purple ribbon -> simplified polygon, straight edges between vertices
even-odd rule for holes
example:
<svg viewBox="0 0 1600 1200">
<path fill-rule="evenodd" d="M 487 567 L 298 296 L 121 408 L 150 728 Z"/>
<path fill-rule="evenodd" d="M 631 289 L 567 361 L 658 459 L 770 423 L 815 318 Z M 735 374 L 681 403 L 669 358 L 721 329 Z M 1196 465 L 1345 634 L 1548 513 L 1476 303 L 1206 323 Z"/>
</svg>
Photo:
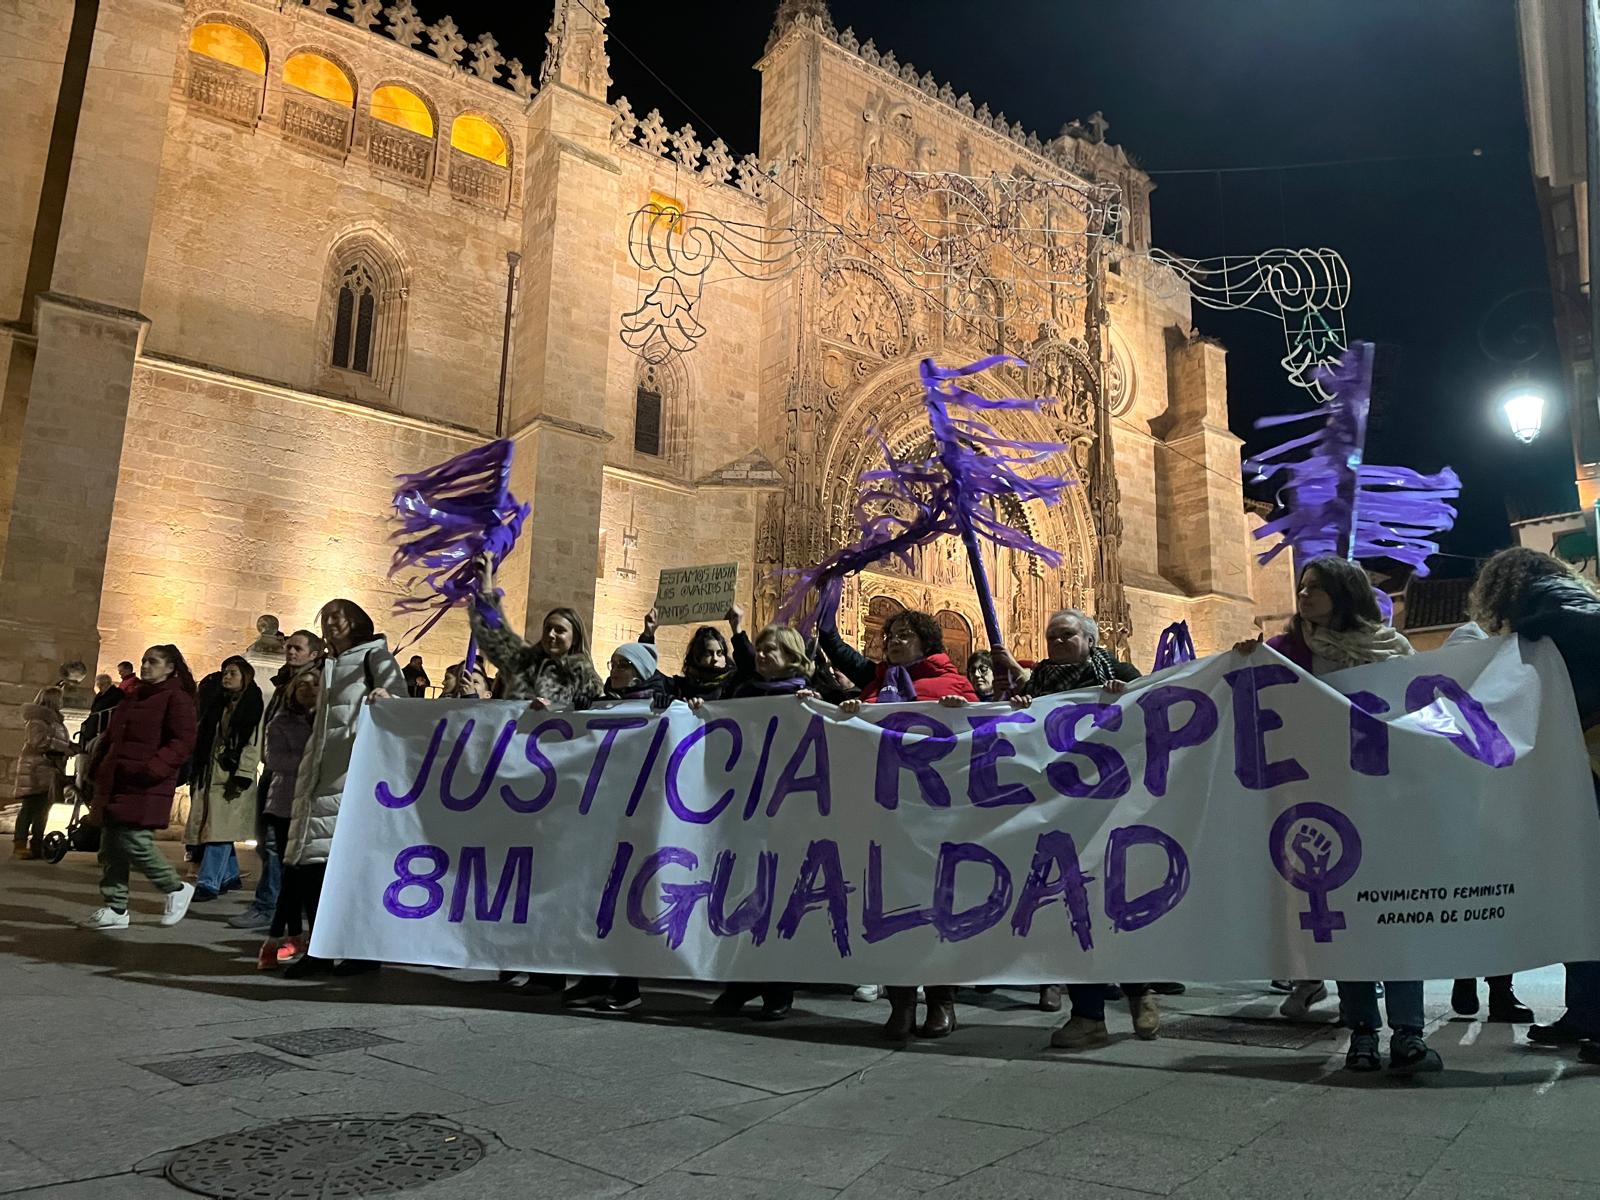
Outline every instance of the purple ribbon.
<svg viewBox="0 0 1600 1200">
<path fill-rule="evenodd" d="M 939 368 L 928 358 L 920 364 L 925 404 L 936 453 L 923 461 L 900 460 L 880 436 L 885 466 L 860 475 L 861 493 L 853 516 L 862 536 L 809 569 L 784 572 L 792 577 L 777 616 L 809 633 L 819 619 L 829 620 L 835 612 L 845 579 L 872 564 L 893 558 L 912 569 L 911 549 L 947 534 L 960 537 L 966 545 L 992 645 L 1000 643 L 998 624 L 979 549 L 980 539 L 1036 556 L 1053 568 L 1060 566 L 1062 555 L 997 517 L 983 501 L 1003 495 L 1055 505 L 1075 481 L 1054 474 L 1025 474 L 1020 468 L 1037 467 L 1067 448 L 1063 443 L 1003 438 L 980 414 L 998 410 L 1041 411 L 1053 398 L 982 398 L 958 382 L 1000 364 L 1027 365 L 1013 356 L 995 355 L 958 368 Z M 813 592 L 818 597 L 814 605 L 806 603 Z"/>
<path fill-rule="evenodd" d="M 1180 620 L 1166 627 L 1160 636 L 1153 670 L 1158 672 L 1170 667 L 1193 661 L 1198 657 L 1187 621 Z"/>
<path fill-rule="evenodd" d="M 395 604 L 395 613 L 429 614 L 408 632 L 396 653 L 423 637 L 453 606 L 472 603 L 482 618 L 494 626 L 501 622 L 492 597 L 484 596 L 477 560 L 485 555 L 495 568 L 510 554 L 530 510 L 509 492 L 513 445 L 505 438 L 465 452 L 424 471 L 398 477 L 393 504 L 400 526 L 390 537 L 396 544 L 388 577 L 409 571 L 419 573 L 430 595 L 404 597 Z M 469 643 L 469 663 L 476 657 Z"/>
<path fill-rule="evenodd" d="M 1364 445 L 1371 398 L 1373 343 L 1356 341 L 1334 367 L 1320 368 L 1314 376 L 1331 398 L 1321 409 L 1259 420 L 1258 429 L 1320 420 L 1322 427 L 1279 444 L 1245 462 L 1246 468 L 1260 476 L 1281 475 L 1279 497 L 1283 512 L 1254 532 L 1257 539 L 1279 537 L 1278 543 L 1258 556 L 1264 565 L 1288 547 L 1298 563 L 1326 553 L 1357 560 L 1380 556 L 1410 565 L 1419 576 L 1428 574 L 1427 559 L 1439 549 L 1435 536 L 1451 528 L 1457 514 L 1450 501 L 1460 495 L 1460 478 L 1448 467 L 1431 475 L 1400 467 L 1365 464 Z"/>
</svg>

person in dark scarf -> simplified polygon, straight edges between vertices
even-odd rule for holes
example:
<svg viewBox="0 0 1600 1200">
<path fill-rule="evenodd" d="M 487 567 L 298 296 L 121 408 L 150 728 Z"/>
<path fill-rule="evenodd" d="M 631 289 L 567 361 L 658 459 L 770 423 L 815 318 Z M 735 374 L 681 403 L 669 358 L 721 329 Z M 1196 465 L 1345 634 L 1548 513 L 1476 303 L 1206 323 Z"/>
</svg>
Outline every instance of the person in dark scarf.
<svg viewBox="0 0 1600 1200">
<path fill-rule="evenodd" d="M 186 842 L 202 847 L 194 902 L 207 902 L 240 884 L 240 870 L 234 844 L 256 836 L 256 804 L 253 791 L 260 762 L 264 700 L 252 665 L 241 656 L 231 656 L 222 662 L 217 689 L 204 692 L 190 782 L 190 813 L 185 833 Z"/>
<path fill-rule="evenodd" d="M 671 677 L 674 695 L 685 700 L 715 700 L 725 698 L 742 681 L 755 676 L 754 656 L 748 638 L 742 629 L 745 610 L 734 604 L 723 617 L 733 631 L 731 644 L 716 626 L 702 625 L 694 631 L 684 657 L 682 674 Z M 655 645 L 656 611 L 653 607 L 644 617 L 644 628 L 638 642 L 651 646 Z"/>
<path fill-rule="evenodd" d="M 1097 687 L 1110 694 L 1120 693 L 1141 674 L 1133 665 L 1119 660 L 1099 646 L 1098 623 L 1078 609 L 1064 609 L 1050 616 L 1046 629 L 1047 656 L 1011 690 L 1014 707 L 1026 707 L 1034 698 Z M 1066 987 L 1072 1005 L 1071 1018 L 1052 1034 L 1052 1046 L 1078 1050 L 1108 1041 L 1104 1015 L 1106 988 L 1100 984 L 1076 984 Z M 1121 984 L 1123 995 L 1128 999 L 1137 1037 L 1148 1040 L 1159 1035 L 1160 1021 L 1156 995 L 1149 984 Z M 1055 985 L 1040 986 L 1040 1008 L 1048 1012 L 1060 1009 L 1059 988 Z M 994 653 L 1015 679 L 1024 675 L 1019 665 L 1003 648 Z"/>
<path fill-rule="evenodd" d="M 808 655 L 804 638 L 791 627 L 773 624 L 764 629 L 756 639 L 753 649 L 756 675 L 736 685 L 729 698 L 739 700 L 790 696 L 808 698 L 816 694 L 809 684 L 815 667 Z M 793 984 L 744 982 L 728 984 L 712 1004 L 712 1011 L 719 1016 L 737 1016 L 749 1002 L 759 996 L 763 1003 L 755 1018 L 767 1021 L 781 1020 L 791 1012 L 795 990 Z M 690 699 L 689 707 L 697 711 L 703 702 Z"/>
</svg>

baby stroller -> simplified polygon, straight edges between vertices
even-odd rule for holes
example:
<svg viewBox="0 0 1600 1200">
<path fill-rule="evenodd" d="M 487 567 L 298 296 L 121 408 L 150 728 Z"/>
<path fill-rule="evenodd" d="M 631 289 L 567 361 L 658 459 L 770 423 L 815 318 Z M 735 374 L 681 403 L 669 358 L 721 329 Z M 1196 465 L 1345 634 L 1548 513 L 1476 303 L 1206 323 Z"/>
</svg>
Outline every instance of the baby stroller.
<svg viewBox="0 0 1600 1200">
<path fill-rule="evenodd" d="M 88 772 L 97 738 L 90 741 L 76 757 L 73 779 L 64 782 L 64 799 L 71 799 L 73 808 L 65 831 L 52 831 L 45 836 L 42 849 L 44 859 L 53 865 L 59 863 L 70 850 L 92 853 L 98 853 L 101 841 L 101 828 L 89 822 L 87 809 L 92 793 L 92 783 Z"/>
</svg>

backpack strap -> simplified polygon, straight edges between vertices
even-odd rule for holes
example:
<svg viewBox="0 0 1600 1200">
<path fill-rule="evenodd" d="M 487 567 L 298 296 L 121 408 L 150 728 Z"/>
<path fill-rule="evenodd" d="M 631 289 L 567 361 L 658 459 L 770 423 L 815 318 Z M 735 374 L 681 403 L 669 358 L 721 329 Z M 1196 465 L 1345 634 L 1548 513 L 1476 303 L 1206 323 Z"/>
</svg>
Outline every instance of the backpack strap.
<svg viewBox="0 0 1600 1200">
<path fill-rule="evenodd" d="M 371 693 L 376 687 L 375 674 L 371 662 L 372 655 L 377 651 L 369 650 L 363 658 L 363 670 L 367 693 Z"/>
</svg>

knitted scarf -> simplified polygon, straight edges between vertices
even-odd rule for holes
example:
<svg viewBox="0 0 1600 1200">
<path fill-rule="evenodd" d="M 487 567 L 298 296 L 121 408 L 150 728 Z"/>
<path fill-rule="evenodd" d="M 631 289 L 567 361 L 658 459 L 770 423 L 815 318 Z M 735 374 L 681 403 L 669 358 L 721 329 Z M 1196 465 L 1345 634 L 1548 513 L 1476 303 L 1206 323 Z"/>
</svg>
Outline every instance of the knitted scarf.
<svg viewBox="0 0 1600 1200">
<path fill-rule="evenodd" d="M 1335 630 L 1300 622 L 1301 636 L 1313 654 L 1339 669 L 1411 655 L 1414 651 L 1407 639 L 1391 626 L 1380 624 L 1363 624 L 1347 630 Z"/>
<path fill-rule="evenodd" d="M 890 665 L 879 688 L 876 699 L 877 703 L 892 703 L 913 702 L 918 699 L 914 681 L 905 665 Z"/>
<path fill-rule="evenodd" d="M 756 698 L 771 696 L 791 695 L 809 686 L 809 680 L 803 676 L 794 676 L 786 678 L 771 680 L 757 678 L 743 682 L 736 691 L 736 698 Z"/>
<path fill-rule="evenodd" d="M 1032 676 L 1027 689 L 1032 696 L 1041 696 L 1095 686 L 1104 687 L 1115 678 L 1114 669 L 1117 662 L 1110 653 L 1097 647 L 1090 650 L 1087 659 L 1078 663 L 1063 663 L 1046 660 L 1039 663 L 1032 669 Z"/>
</svg>

